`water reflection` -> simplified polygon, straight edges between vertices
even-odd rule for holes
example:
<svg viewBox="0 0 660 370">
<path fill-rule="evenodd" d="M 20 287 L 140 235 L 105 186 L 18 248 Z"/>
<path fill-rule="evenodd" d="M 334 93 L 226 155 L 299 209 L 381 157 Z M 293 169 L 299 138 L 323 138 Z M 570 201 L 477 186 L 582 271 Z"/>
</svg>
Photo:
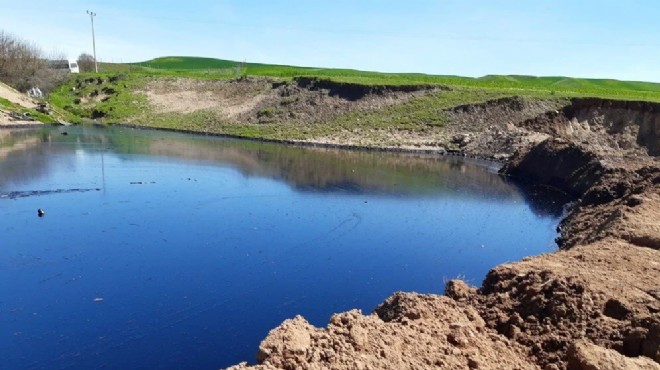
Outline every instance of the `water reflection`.
<svg viewBox="0 0 660 370">
<path fill-rule="evenodd" d="M 0 189 L 9 190 L 11 181 L 22 182 L 45 175 L 56 161 L 71 160 L 56 154 L 73 150 L 106 151 L 122 155 L 151 155 L 176 158 L 197 162 L 211 162 L 236 168 L 246 176 L 257 176 L 281 180 L 298 190 L 315 192 L 338 191 L 362 194 L 417 195 L 432 195 L 446 192 L 466 197 L 474 196 L 501 199 L 520 198 L 519 192 L 501 177 L 493 175 L 494 170 L 484 172 L 485 163 L 467 161 L 460 158 L 329 149 L 296 147 L 267 143 L 195 136 L 163 132 L 114 128 L 68 127 L 64 128 L 34 130 L 4 131 L 0 139 L 0 171 L 3 175 L 0 181 Z M 447 173 L 459 171 L 462 176 L 451 176 Z"/>
<path fill-rule="evenodd" d="M 49 150 L 41 145 L 50 136 L 48 132 L 32 130 L 0 130 L 0 189 L 4 189 L 8 183 L 15 181 L 20 182 L 29 180 L 40 176 L 48 171 L 51 159 L 48 154 Z"/>
</svg>

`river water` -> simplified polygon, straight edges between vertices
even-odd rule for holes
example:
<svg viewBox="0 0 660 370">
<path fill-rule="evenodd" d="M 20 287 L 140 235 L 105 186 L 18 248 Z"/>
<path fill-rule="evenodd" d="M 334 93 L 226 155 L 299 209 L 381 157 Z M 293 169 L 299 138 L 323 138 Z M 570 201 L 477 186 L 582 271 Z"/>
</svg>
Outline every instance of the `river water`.
<svg viewBox="0 0 660 370">
<path fill-rule="evenodd" d="M 565 199 L 498 176 L 492 164 L 443 157 L 306 148 L 164 132 L 116 128 L 64 127 L 43 130 L 0 130 L 0 369 L 215 369 L 242 361 L 253 362 L 260 339 L 283 320 L 301 314 L 316 326 L 324 326 L 333 313 L 360 307 L 366 314 L 393 292 L 399 290 L 441 294 L 445 281 L 458 276 L 478 286 L 489 269 L 500 263 L 555 250 L 555 230 Z"/>
</svg>

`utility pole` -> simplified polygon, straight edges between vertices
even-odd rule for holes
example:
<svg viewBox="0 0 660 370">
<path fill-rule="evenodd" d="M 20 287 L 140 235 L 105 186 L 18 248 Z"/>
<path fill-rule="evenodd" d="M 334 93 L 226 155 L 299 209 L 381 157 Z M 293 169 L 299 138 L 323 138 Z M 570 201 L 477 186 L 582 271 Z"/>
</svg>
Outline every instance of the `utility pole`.
<svg viewBox="0 0 660 370">
<path fill-rule="evenodd" d="M 95 64 L 95 72 L 98 73 L 98 68 L 96 54 L 95 42 L 94 25 L 94 18 L 97 14 L 88 10 L 87 9 L 87 14 L 90 15 L 92 29 L 93 43 L 94 62 Z"/>
</svg>

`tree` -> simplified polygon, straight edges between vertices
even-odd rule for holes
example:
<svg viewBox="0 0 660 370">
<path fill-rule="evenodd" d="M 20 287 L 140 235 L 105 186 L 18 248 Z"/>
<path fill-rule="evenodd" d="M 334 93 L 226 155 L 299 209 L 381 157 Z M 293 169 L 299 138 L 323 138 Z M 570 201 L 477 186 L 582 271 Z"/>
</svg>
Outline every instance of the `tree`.
<svg viewBox="0 0 660 370">
<path fill-rule="evenodd" d="M 46 67 L 41 55 L 41 51 L 35 46 L 1 30 L 0 31 L 0 80 L 21 91 L 25 91 L 31 87 L 32 80 L 37 71 Z"/>
<path fill-rule="evenodd" d="M 18 90 L 24 92 L 34 87 L 40 88 L 43 92 L 47 93 L 67 78 L 69 74 L 49 68 L 47 61 L 49 59 L 42 51 L 42 50 L 33 44 L 20 39 L 12 35 L 0 30 L 0 81 L 4 82 Z M 60 55 L 52 55 L 56 58 L 64 58 Z"/>
<path fill-rule="evenodd" d="M 86 53 L 82 53 L 78 58 L 77 62 L 80 70 L 82 72 L 93 72 L 95 69 L 95 64 L 94 57 L 91 55 Z"/>
</svg>

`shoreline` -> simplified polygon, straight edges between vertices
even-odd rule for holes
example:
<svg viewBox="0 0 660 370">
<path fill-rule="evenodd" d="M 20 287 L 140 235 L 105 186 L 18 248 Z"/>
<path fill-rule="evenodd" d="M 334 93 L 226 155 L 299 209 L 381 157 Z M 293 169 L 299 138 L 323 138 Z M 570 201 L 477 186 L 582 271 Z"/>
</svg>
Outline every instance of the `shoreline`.
<svg viewBox="0 0 660 370">
<path fill-rule="evenodd" d="M 660 120 L 656 104 L 627 104 L 622 108 L 613 103 L 598 101 L 594 106 L 583 102 L 560 113 L 550 113 L 524 123 L 535 131 L 548 133 L 544 140 L 520 148 L 505 164 L 502 173 L 557 187 L 580 198 L 560 223 L 560 250 L 493 267 L 480 287 L 471 287 L 459 280 L 448 281 L 444 296 L 396 292 L 367 316 L 356 310 L 334 315 L 326 328 L 314 328 L 300 316 L 286 321 L 268 334 L 259 347 L 256 365 L 239 364 L 229 369 L 313 369 L 396 368 L 400 369 L 453 368 L 495 369 L 516 368 L 553 370 L 606 368 L 610 369 L 660 369 L 660 162 L 657 157 L 660 129 L 655 127 Z M 435 335 L 428 337 L 428 328 L 433 328 Z"/>
<path fill-rule="evenodd" d="M 555 187 L 579 199 L 558 225 L 560 250 L 493 267 L 480 287 L 471 287 L 458 279 L 447 282 L 444 296 L 396 292 L 367 316 L 356 310 L 334 315 L 326 328 L 314 328 L 300 316 L 286 321 L 271 331 L 258 348 L 257 365 L 238 364 L 230 369 L 402 369 L 429 369 L 434 368 L 580 370 L 599 368 L 616 369 L 660 369 L 660 157 L 660 103 L 576 97 L 568 101 L 506 97 L 441 109 L 446 124 L 425 131 L 386 129 L 375 126 L 359 131 L 343 130 L 313 141 L 258 138 L 185 129 L 162 128 L 132 124 L 113 124 L 125 128 L 158 130 L 320 148 L 407 153 L 413 155 L 454 155 L 504 165 L 500 173 Z M 267 108 L 292 94 L 301 98 L 294 103 L 288 102 L 289 112 L 319 112 L 319 120 L 332 118 L 331 104 L 342 107 L 344 113 L 355 109 L 348 102 L 325 91 L 304 89 L 294 85 L 271 86 L 255 100 Z M 287 111 L 276 113 L 257 105 L 235 117 L 267 128 L 280 123 L 259 120 L 284 118 Z M 221 84 L 230 92 L 239 87 L 254 87 L 265 82 L 258 80 Z M 371 110 L 375 104 L 369 95 L 356 102 Z M 407 143 L 405 148 L 386 146 L 390 142 Z M 408 95 L 391 95 L 398 101 L 407 101 Z M 182 86 L 165 86 L 176 91 Z M 387 101 L 388 95 L 374 98 Z M 360 137 L 371 132 L 375 137 Z"/>
<path fill-rule="evenodd" d="M 386 146 L 382 147 L 374 146 L 346 144 L 300 140 L 294 140 L 263 138 L 259 138 L 237 135 L 222 133 L 205 132 L 192 130 L 157 127 L 142 125 L 117 123 L 109 125 L 110 126 L 125 128 L 181 133 L 250 141 L 266 143 L 272 143 L 302 147 L 345 150 L 373 152 L 398 153 L 416 155 L 414 154 L 434 156 L 449 156 L 462 157 L 479 161 L 499 163 L 502 167 L 506 162 L 505 160 L 482 156 L 470 155 L 458 150 L 430 149 L 414 148 L 406 148 Z"/>
</svg>

